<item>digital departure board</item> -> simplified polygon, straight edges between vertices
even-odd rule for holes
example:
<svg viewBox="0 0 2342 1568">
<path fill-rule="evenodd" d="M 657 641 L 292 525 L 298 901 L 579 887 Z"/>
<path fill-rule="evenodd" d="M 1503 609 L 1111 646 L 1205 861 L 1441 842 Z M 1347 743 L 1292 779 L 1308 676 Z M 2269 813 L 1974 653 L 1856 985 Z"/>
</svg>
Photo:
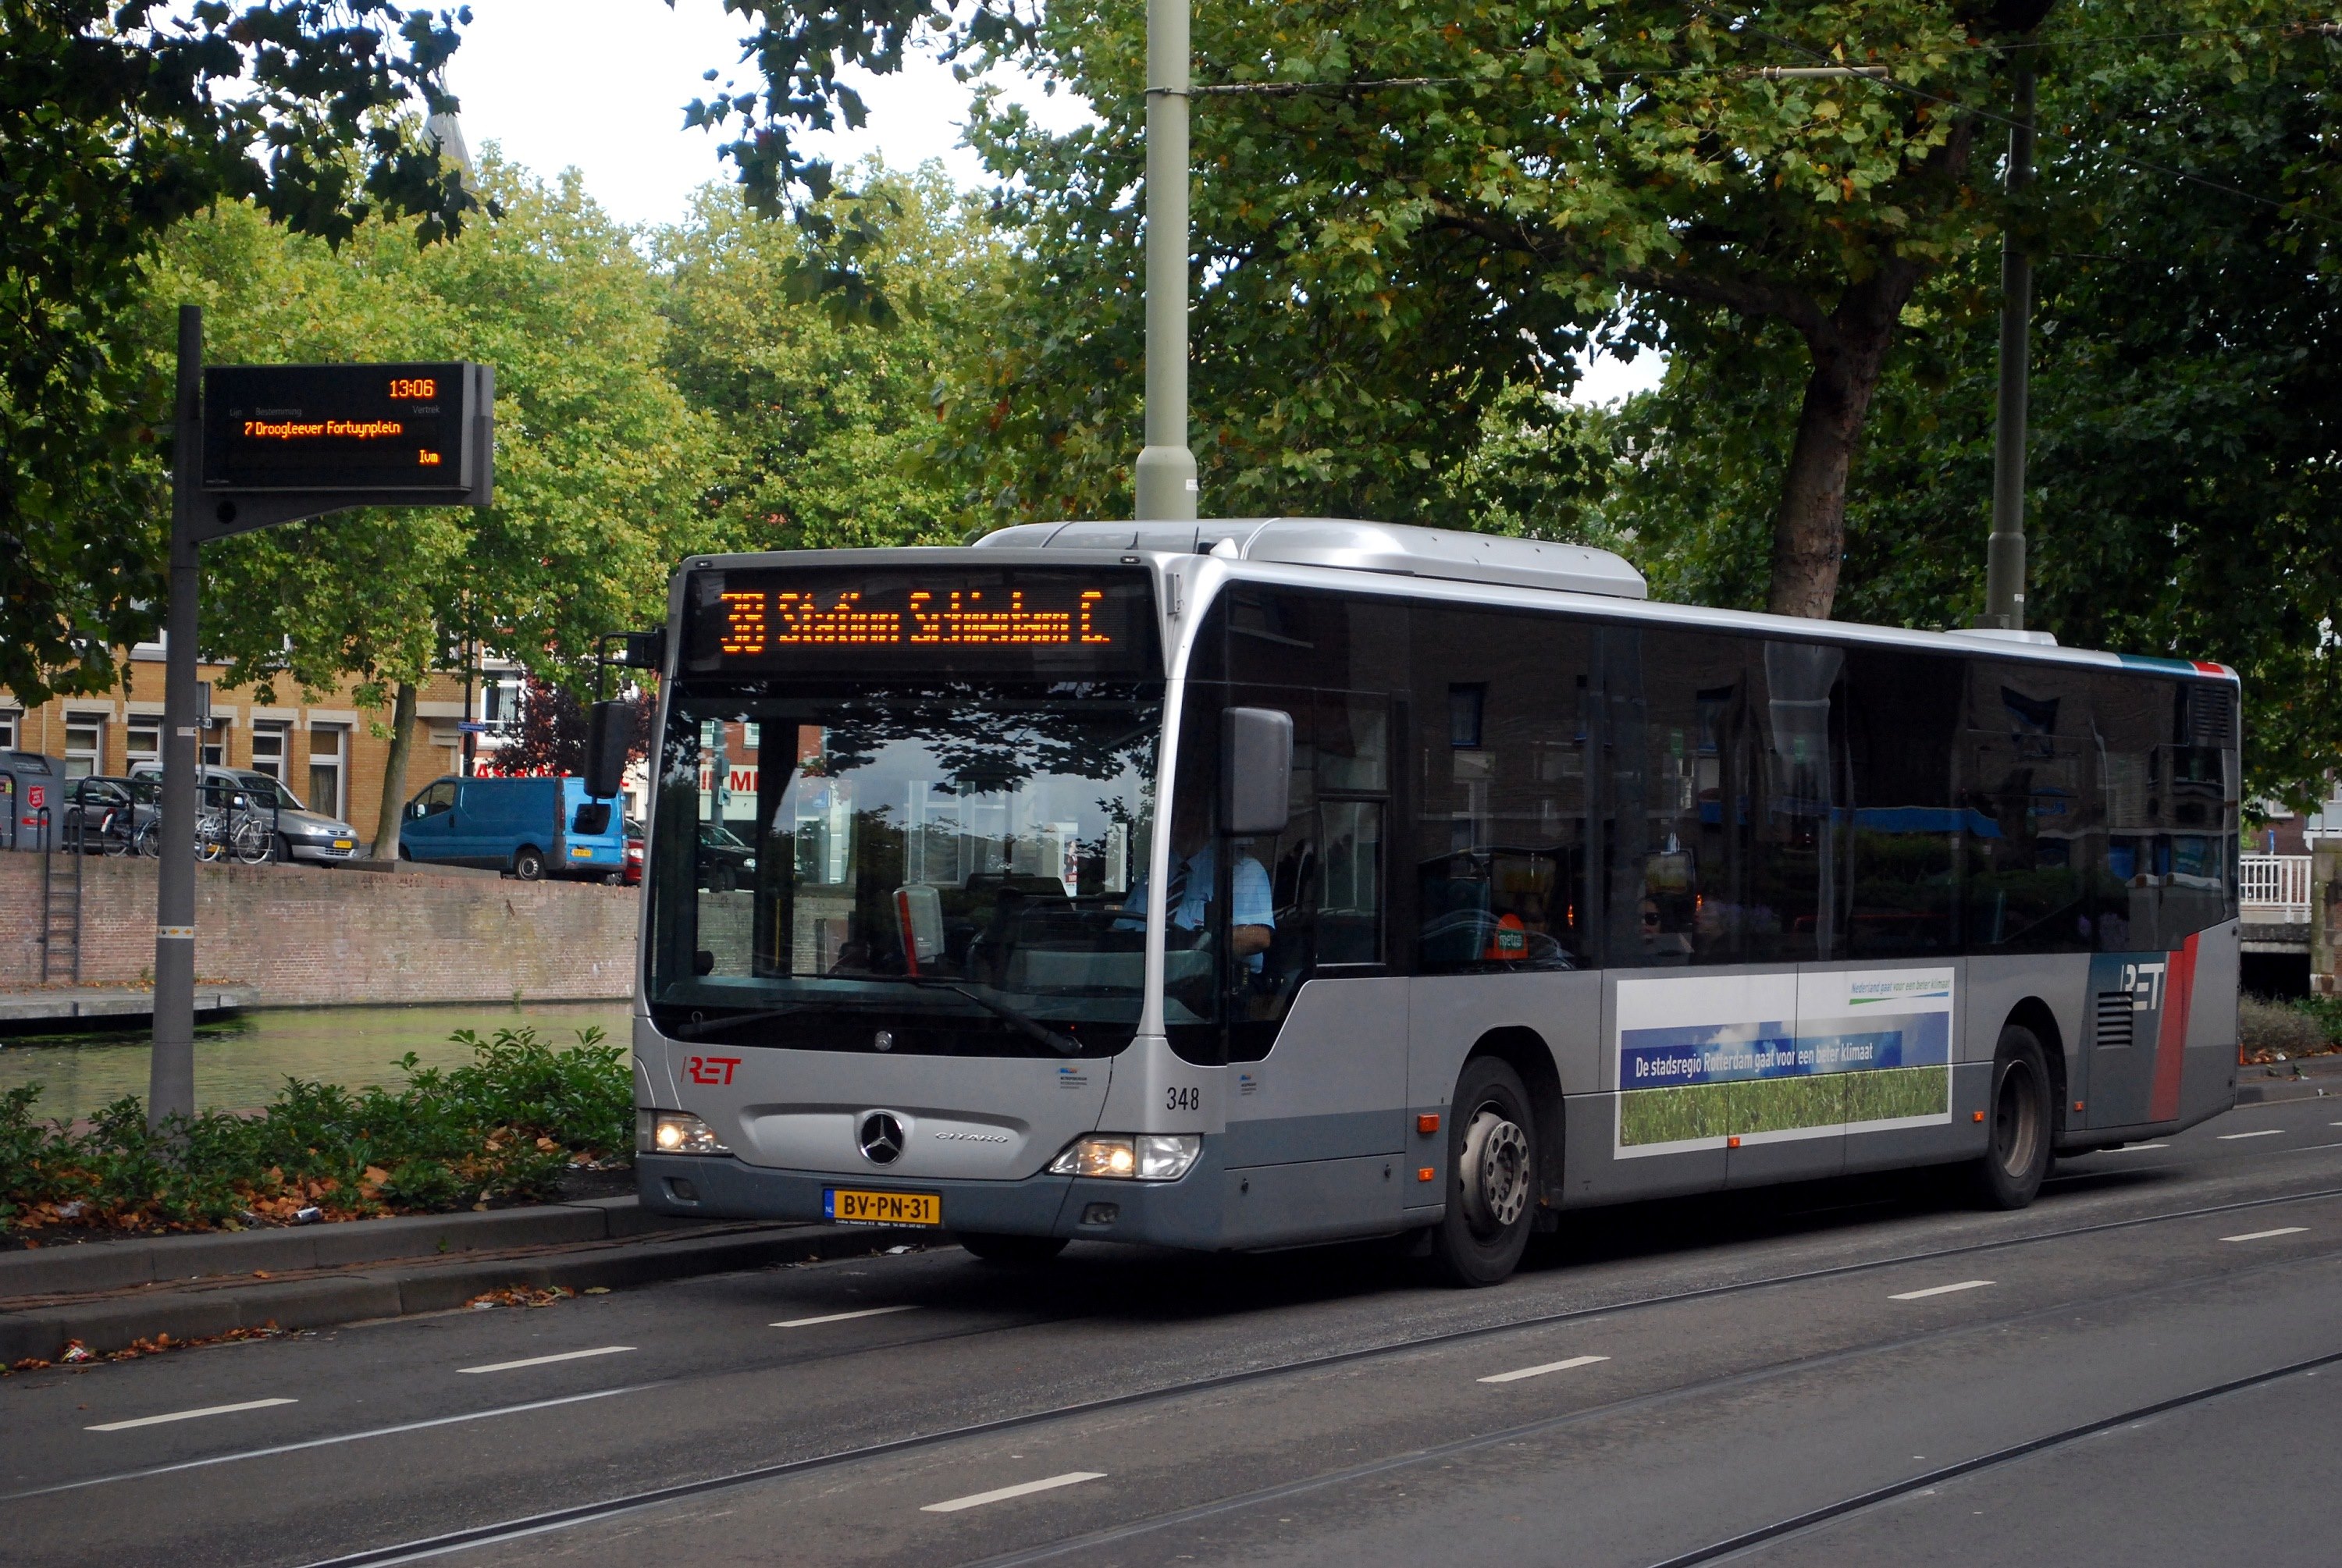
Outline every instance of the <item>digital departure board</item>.
<svg viewBox="0 0 2342 1568">
<path fill-rule="evenodd" d="M 465 499 L 486 461 L 484 415 L 492 384 L 481 365 L 447 363 L 209 367 L 205 371 L 203 488 L 208 492 L 414 493 L 415 499 Z"/>
<path fill-rule="evenodd" d="M 1124 569 L 952 566 L 937 569 L 717 570 L 694 574 L 688 588 L 685 668 L 694 673 L 866 673 L 891 675 L 989 674 L 1146 677 L 1160 674 L 1150 580 L 1145 573 Z"/>
</svg>

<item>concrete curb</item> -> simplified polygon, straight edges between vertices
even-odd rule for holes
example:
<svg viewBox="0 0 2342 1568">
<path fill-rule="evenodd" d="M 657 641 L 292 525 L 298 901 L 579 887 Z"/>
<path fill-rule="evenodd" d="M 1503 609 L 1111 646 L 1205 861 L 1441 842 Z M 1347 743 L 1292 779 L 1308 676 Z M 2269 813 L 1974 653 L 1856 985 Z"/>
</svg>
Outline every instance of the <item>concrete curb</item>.
<svg viewBox="0 0 2342 1568">
<path fill-rule="evenodd" d="M 128 1238 L 0 1253 L 0 1303 L 12 1298 L 113 1290 L 268 1270 L 284 1273 L 491 1250 L 606 1241 L 656 1233 L 706 1229 L 706 1223 L 644 1213 L 633 1195 L 486 1212 L 407 1216 L 294 1227 Z"/>
<path fill-rule="evenodd" d="M 2328 1097 L 2342 1094 L 2342 1085 L 2329 1081 L 2324 1084 L 2313 1078 L 2305 1077 L 2300 1079 L 2270 1081 L 2266 1083 L 2240 1084 L 2237 1092 L 2237 1104 L 2241 1105 Z"/>
<path fill-rule="evenodd" d="M 178 1340 L 207 1339 L 238 1329 L 311 1329 L 456 1308 L 485 1291 L 515 1286 L 614 1289 L 821 1258 L 859 1255 L 908 1242 L 936 1240 L 930 1230 L 792 1225 L 718 1228 L 720 1234 L 685 1234 L 561 1248 L 524 1255 L 357 1269 L 298 1280 L 221 1282 L 35 1306 L 0 1314 L 0 1366 L 28 1358 L 55 1359 L 73 1339 L 101 1354 L 166 1333 Z"/>
</svg>

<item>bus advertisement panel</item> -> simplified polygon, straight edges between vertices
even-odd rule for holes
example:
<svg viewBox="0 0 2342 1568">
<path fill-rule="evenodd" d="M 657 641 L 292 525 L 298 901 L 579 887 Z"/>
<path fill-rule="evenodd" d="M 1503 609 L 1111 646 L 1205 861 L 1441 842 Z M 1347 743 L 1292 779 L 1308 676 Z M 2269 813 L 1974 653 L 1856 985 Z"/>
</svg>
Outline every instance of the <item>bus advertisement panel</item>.
<svg viewBox="0 0 2342 1568">
<path fill-rule="evenodd" d="M 1616 1047 L 1619 1099 L 1614 1150 L 1620 1158 L 1942 1124 L 1952 1117 L 1950 1066 L 1956 972 L 1949 968 L 1825 972 L 1619 981 Z"/>
</svg>

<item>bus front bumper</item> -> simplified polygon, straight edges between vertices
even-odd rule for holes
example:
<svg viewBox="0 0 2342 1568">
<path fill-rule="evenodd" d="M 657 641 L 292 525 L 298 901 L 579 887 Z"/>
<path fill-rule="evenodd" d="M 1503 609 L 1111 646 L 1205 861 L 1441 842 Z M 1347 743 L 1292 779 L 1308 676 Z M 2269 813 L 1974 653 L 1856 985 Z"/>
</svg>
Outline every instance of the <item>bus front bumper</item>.
<svg viewBox="0 0 2342 1568">
<path fill-rule="evenodd" d="M 1179 1182 L 1146 1183 L 1041 1174 L 1017 1181 L 919 1180 L 753 1166 L 735 1156 L 636 1154 L 637 1189 L 644 1210 L 663 1214 L 714 1220 L 771 1220 L 831 1223 L 824 1199 L 829 1188 L 933 1193 L 941 1199 L 941 1231 L 1053 1236 L 1195 1248 L 1220 1246 L 1222 1179 L 1208 1139 L 1203 1155 Z"/>
</svg>

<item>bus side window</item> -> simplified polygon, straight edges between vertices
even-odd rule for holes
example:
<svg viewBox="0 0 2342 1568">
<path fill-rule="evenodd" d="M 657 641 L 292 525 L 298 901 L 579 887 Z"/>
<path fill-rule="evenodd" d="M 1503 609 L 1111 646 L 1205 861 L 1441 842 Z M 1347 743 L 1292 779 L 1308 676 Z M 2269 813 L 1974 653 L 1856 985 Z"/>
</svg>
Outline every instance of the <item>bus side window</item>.
<svg viewBox="0 0 2342 1568">
<path fill-rule="evenodd" d="M 1892 957 L 1952 951 L 1958 942 L 1958 859 L 1963 817 L 1952 800 L 1955 743 L 1964 674 L 1957 662 L 1895 650 L 1859 647 L 1849 654 L 1847 734 L 1853 790 L 1846 846 L 1848 905 L 1847 952 L 1853 957 Z"/>
<path fill-rule="evenodd" d="M 1590 796 L 1586 631 L 1578 626 L 1507 612 L 1443 608 L 1416 611 L 1417 680 L 1414 699 L 1420 764 L 1412 846 L 1416 883 L 1416 964 L 1422 974 L 1574 968 L 1586 961 L 1585 885 Z"/>
</svg>

